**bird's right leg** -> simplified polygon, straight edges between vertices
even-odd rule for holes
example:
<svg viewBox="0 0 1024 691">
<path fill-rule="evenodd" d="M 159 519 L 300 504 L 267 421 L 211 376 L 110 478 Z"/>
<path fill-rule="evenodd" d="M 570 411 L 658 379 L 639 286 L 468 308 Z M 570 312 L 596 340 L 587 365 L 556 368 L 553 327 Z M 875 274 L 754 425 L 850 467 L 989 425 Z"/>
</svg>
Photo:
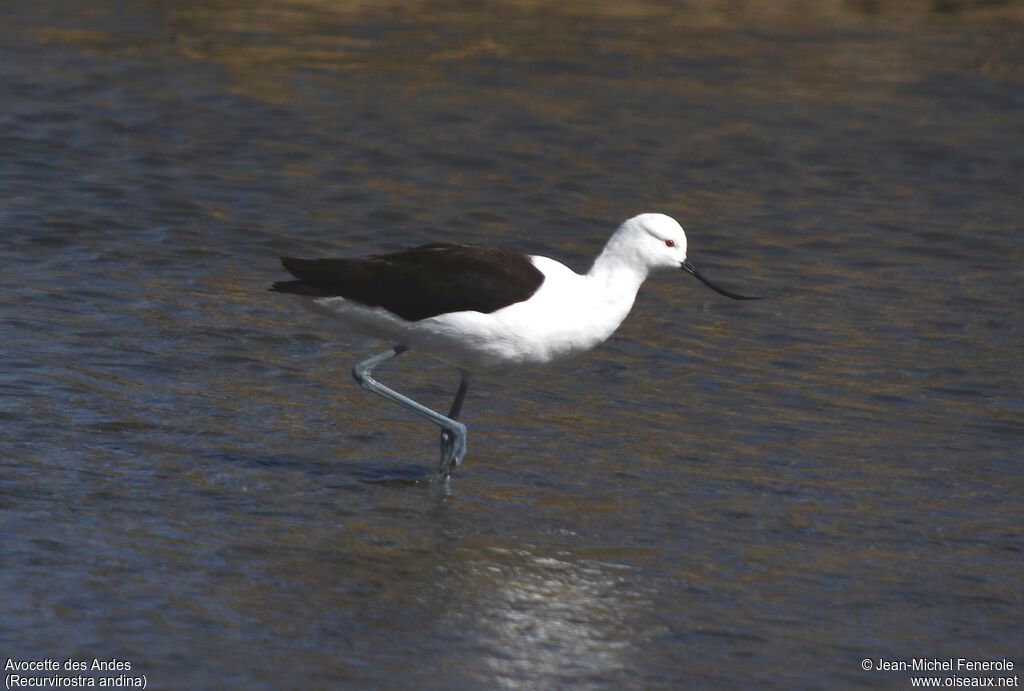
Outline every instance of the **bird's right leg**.
<svg viewBox="0 0 1024 691">
<path fill-rule="evenodd" d="M 355 379 L 362 387 L 394 402 L 433 422 L 451 435 L 452 441 L 447 464 L 442 458 L 442 472 L 446 466 L 449 473 L 451 467 L 458 464 L 466 453 L 466 427 L 462 423 L 436 412 L 380 383 L 373 378 L 372 373 L 375 367 L 405 352 L 409 348 L 403 345 L 397 345 L 391 349 L 355 365 L 352 372 Z"/>
<path fill-rule="evenodd" d="M 442 476 L 449 476 L 451 472 L 461 461 L 461 456 L 456 458 L 453 452 L 455 447 L 455 439 L 453 434 L 446 429 L 442 429 L 440 440 L 441 457 L 439 471 Z M 468 390 L 470 381 L 470 373 L 463 371 L 458 389 L 447 417 L 453 421 L 457 419 L 461 412 L 462 405 Z"/>
</svg>

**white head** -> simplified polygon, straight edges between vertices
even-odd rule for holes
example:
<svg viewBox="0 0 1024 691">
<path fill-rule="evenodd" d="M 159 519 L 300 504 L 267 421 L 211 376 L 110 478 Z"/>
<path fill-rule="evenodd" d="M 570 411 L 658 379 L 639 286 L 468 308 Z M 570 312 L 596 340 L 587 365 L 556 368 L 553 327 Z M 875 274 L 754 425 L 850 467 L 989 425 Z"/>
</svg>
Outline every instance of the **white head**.
<svg viewBox="0 0 1024 691">
<path fill-rule="evenodd" d="M 687 239 L 683 228 L 671 217 L 658 213 L 645 213 L 626 220 L 607 243 L 606 251 L 646 274 L 648 270 L 656 268 L 679 268 L 686 259 L 687 247 Z"/>
<path fill-rule="evenodd" d="M 609 240 L 598 262 L 604 260 L 611 264 L 625 265 L 643 277 L 653 268 L 679 268 L 689 272 L 710 288 L 721 294 L 734 299 L 758 299 L 735 294 L 718 287 L 698 272 L 687 259 L 687 239 L 683 228 L 671 217 L 658 213 L 644 213 L 626 220 Z"/>
</svg>

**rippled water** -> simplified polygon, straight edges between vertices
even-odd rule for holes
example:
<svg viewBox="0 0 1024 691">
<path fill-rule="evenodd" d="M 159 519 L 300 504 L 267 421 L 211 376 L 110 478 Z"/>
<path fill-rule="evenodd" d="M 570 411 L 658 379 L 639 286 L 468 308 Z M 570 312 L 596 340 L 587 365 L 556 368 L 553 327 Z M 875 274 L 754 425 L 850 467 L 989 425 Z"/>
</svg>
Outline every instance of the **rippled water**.
<svg viewBox="0 0 1024 691">
<path fill-rule="evenodd" d="M 157 688 L 425 688 L 908 687 L 906 673 L 861 671 L 862 657 L 1022 657 L 1024 262 L 1024 9 L 1016 2 L 548 3 L 146 2 L 12 2 L 0 32 L 0 504 L 0 658 L 125 658 Z M 363 254 L 439 239 L 485 241 L 552 255 L 583 271 L 622 218 L 653 209 L 673 214 L 689 231 L 692 261 L 723 286 L 771 296 L 758 303 L 732 303 L 681 274 L 653 277 L 621 331 L 594 354 L 538 373 L 478 382 L 466 404 L 470 452 L 449 497 L 425 479 L 436 465 L 437 429 L 356 388 L 348 368 L 382 346 L 337 328 L 265 289 L 283 276 L 276 255 Z M 413 353 L 386 369 L 381 379 L 438 408 L 447 406 L 457 375 Z"/>
</svg>

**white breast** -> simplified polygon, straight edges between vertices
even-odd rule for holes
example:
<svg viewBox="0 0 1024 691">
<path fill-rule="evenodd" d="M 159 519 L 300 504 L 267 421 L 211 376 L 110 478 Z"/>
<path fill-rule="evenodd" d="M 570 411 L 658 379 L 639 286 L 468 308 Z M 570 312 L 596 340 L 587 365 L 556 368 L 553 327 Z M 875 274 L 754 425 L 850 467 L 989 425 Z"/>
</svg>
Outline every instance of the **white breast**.
<svg viewBox="0 0 1024 691">
<path fill-rule="evenodd" d="M 545 276 L 544 283 L 530 299 L 487 314 L 475 312 L 458 312 L 428 319 L 430 332 L 424 334 L 436 350 L 442 339 L 447 342 L 443 349 L 447 355 L 436 354 L 451 364 L 471 370 L 497 370 L 512 367 L 544 364 L 591 349 L 608 338 L 622 322 L 632 305 L 637 290 L 612 295 L 605 286 L 549 258 L 534 256 L 531 260 Z"/>
</svg>

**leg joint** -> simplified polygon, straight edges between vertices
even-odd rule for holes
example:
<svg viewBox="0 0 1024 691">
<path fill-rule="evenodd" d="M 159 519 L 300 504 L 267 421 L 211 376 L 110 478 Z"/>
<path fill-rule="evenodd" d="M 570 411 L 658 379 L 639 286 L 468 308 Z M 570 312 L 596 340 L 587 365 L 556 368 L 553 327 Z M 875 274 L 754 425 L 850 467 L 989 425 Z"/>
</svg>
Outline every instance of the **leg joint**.
<svg viewBox="0 0 1024 691">
<path fill-rule="evenodd" d="M 352 367 L 352 375 L 355 381 L 362 385 L 368 379 L 371 370 L 364 365 L 364 363 L 358 363 Z"/>
</svg>

